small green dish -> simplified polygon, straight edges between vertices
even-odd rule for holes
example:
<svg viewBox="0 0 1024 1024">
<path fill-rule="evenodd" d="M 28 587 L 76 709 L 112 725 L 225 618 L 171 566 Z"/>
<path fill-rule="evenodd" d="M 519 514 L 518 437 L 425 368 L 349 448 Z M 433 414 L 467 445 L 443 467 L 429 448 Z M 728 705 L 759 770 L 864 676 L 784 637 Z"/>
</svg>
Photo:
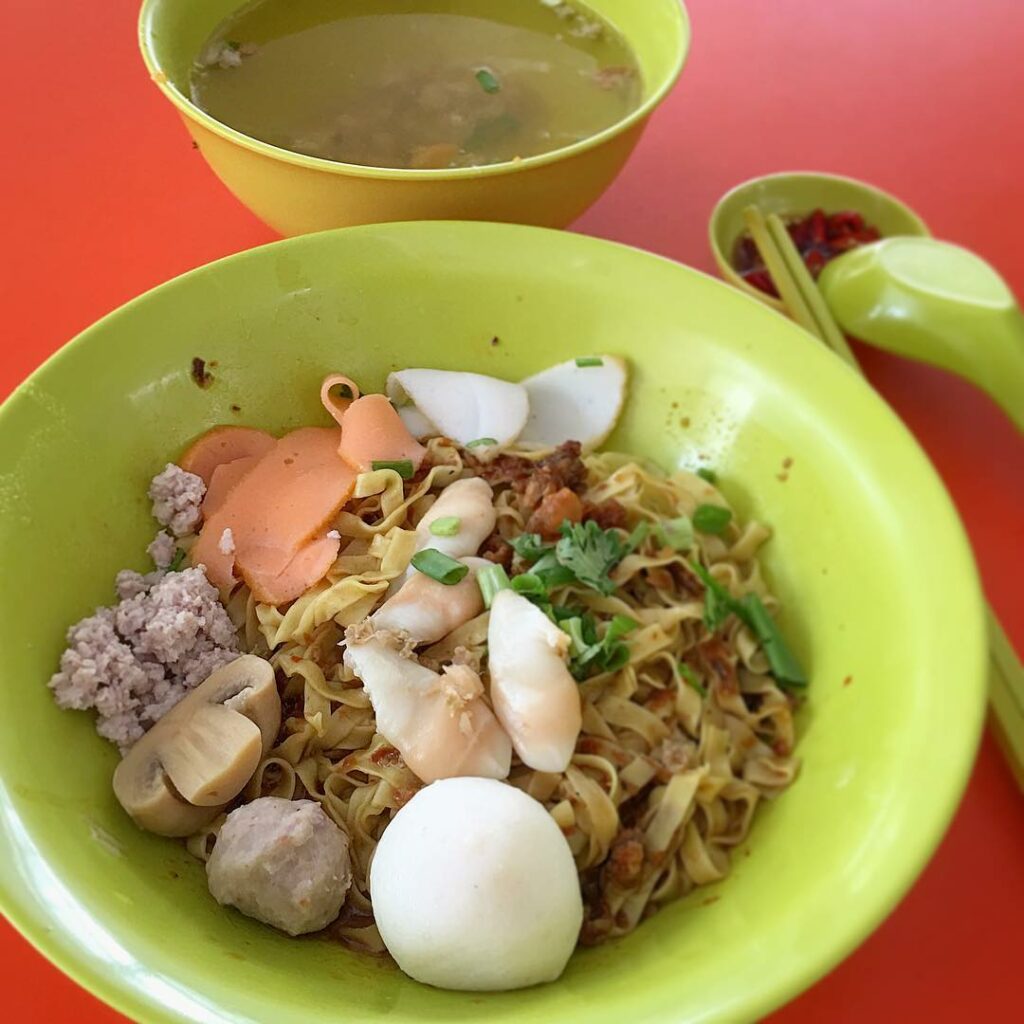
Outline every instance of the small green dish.
<svg viewBox="0 0 1024 1024">
<path fill-rule="evenodd" d="M 436 222 L 369 227 L 305 236 L 230 257 L 159 287 L 103 319 L 54 356 L 0 408 L 0 639 L 5 707 L 0 719 L 0 909 L 55 964 L 136 1021 L 247 1024 L 457 1024 L 599 1024 L 751 1021 L 794 996 L 838 963 L 879 924 L 915 880 L 946 828 L 972 766 L 986 703 L 986 644 L 980 589 L 964 532 L 936 474 L 904 426 L 864 382 L 800 328 L 706 276 L 654 256 L 579 235 L 506 225 Z M 489 373 L 515 380 L 561 360 L 595 351 L 627 354 L 633 366 L 629 402 L 610 444 L 674 467 L 712 465 L 737 512 L 773 526 L 764 568 L 785 607 L 782 627 L 812 678 L 799 718 L 800 778 L 781 798 L 762 808 L 728 878 L 664 909 L 624 940 L 576 953 L 560 981 L 520 992 L 485 995 L 424 988 L 389 966 L 319 938 L 293 940 L 214 904 L 202 868 L 179 844 L 137 830 L 110 792 L 117 751 L 96 736 L 90 714 L 59 711 L 45 685 L 59 659 L 67 625 L 112 598 L 113 574 L 123 566 L 142 568 L 153 529 L 146 482 L 198 432 L 220 422 L 242 422 L 277 431 L 326 419 L 317 395 L 323 374 L 341 370 L 374 391 L 396 367 L 424 365 Z M 204 358 L 213 382 L 200 389 L 191 375 L 193 358 Z"/>
<path fill-rule="evenodd" d="M 737 241 L 746 230 L 743 214 L 745 208 L 752 204 L 758 205 L 766 216 L 773 213 L 784 217 L 805 215 L 819 207 L 830 213 L 846 210 L 859 212 L 886 237 L 911 235 L 930 236 L 930 230 L 914 211 L 890 194 L 867 183 L 853 178 L 814 172 L 782 172 L 751 179 L 734 187 L 719 200 L 713 211 L 709 226 L 709 239 L 715 261 L 724 280 L 779 312 L 785 312 L 785 307 L 779 300 L 746 283 L 733 266 L 733 256 Z"/>
</svg>

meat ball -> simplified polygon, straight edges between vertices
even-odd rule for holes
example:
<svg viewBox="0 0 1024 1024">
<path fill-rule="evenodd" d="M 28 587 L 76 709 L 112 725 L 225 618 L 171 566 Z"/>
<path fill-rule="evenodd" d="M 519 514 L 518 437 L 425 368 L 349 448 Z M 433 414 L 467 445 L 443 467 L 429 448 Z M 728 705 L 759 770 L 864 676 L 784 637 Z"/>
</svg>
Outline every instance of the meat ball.
<svg viewBox="0 0 1024 1024">
<path fill-rule="evenodd" d="M 383 942 L 402 970 L 416 980 L 437 987 L 474 991 L 508 990 L 554 980 L 561 974 L 576 944 L 582 920 L 582 898 L 571 850 L 555 821 L 540 803 L 512 786 L 490 779 L 460 777 L 435 782 L 417 793 L 397 814 L 380 839 L 371 867 L 370 882 L 374 914 Z"/>
<path fill-rule="evenodd" d="M 294 936 L 323 929 L 338 916 L 352 881 L 348 836 L 312 801 L 262 797 L 229 813 L 206 865 L 210 892 L 220 904 L 233 906 L 245 914 Z"/>
</svg>

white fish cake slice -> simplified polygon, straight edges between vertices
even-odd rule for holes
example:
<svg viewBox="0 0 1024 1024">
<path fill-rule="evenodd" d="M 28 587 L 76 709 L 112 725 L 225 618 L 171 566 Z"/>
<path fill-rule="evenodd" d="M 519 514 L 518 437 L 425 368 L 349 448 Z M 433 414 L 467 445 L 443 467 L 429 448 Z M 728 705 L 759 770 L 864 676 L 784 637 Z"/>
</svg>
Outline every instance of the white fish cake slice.
<svg viewBox="0 0 1024 1024">
<path fill-rule="evenodd" d="M 403 419 L 413 432 L 423 436 L 424 420 L 438 432 L 464 446 L 483 439 L 492 439 L 498 448 L 507 446 L 517 439 L 526 423 L 529 412 L 529 403 L 526 391 L 521 385 L 492 377 L 473 373 L 424 369 L 408 369 L 390 374 L 387 383 L 387 396 L 398 406 Z M 407 400 L 412 403 L 420 417 L 409 414 Z"/>
<path fill-rule="evenodd" d="M 522 381 L 529 398 L 529 414 L 526 425 L 519 437 L 519 444 L 538 447 L 554 447 L 570 440 L 580 441 L 584 452 L 593 451 L 605 441 L 615 427 L 624 405 L 628 380 L 628 365 L 621 357 L 605 355 L 591 358 L 600 359 L 600 365 L 579 365 L 575 359 L 554 366 Z"/>
</svg>

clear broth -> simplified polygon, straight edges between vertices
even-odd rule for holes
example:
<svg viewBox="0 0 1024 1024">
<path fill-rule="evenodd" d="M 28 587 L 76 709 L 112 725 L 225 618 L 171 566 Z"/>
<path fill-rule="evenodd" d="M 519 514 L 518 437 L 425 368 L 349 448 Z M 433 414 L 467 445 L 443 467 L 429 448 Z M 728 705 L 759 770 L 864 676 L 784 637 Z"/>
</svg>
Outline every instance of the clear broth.
<svg viewBox="0 0 1024 1024">
<path fill-rule="evenodd" d="M 191 79 L 192 101 L 218 120 L 251 137 L 291 151 L 341 162 L 393 168 L 438 168 L 476 166 L 523 158 L 564 148 L 616 124 L 639 106 L 643 92 L 638 62 L 622 37 L 606 22 L 580 4 L 536 0 L 258 0 L 220 24 L 196 60 Z"/>
</svg>

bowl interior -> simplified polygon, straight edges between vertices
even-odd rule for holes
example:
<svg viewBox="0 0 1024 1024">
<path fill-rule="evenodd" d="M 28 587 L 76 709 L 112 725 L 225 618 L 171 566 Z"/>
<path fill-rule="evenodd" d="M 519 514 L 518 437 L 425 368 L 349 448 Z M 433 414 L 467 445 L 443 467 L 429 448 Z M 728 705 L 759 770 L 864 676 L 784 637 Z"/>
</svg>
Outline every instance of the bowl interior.
<svg viewBox="0 0 1024 1024">
<path fill-rule="evenodd" d="M 750 295 L 774 307 L 782 308 L 778 301 L 746 283 L 734 270 L 732 260 L 737 240 L 746 230 L 743 214 L 745 207 L 757 204 L 766 215 L 775 213 L 781 216 L 804 215 L 819 207 L 830 213 L 848 209 L 859 212 L 886 237 L 902 235 L 930 235 L 927 226 L 916 213 L 889 193 L 856 179 L 810 172 L 787 172 L 760 177 L 738 185 L 722 198 L 713 211 L 709 231 L 714 257 L 724 278 Z"/>
<path fill-rule="evenodd" d="M 301 156 L 253 139 L 218 122 L 192 103 L 189 79 L 193 61 L 216 26 L 243 5 L 237 0 L 143 0 L 139 22 L 140 46 L 151 73 L 176 105 L 191 117 L 221 134 L 260 150 L 287 157 L 291 161 L 323 167 L 343 167 L 349 172 L 372 173 L 375 169 Z M 689 45 L 689 23 L 682 0 L 586 0 L 586 6 L 599 13 L 623 35 L 634 51 L 643 73 L 644 93 L 640 107 L 611 128 L 557 152 L 561 154 L 578 151 L 645 118 L 667 93 L 681 70 Z M 511 165 L 496 164 L 485 167 L 436 172 L 434 176 L 473 176 Z M 551 154 L 542 154 L 515 162 L 517 167 L 524 168 L 550 159 Z M 395 10 L 422 6 L 422 0 L 391 0 Z M 385 169 L 391 177 L 400 171 Z"/>
<path fill-rule="evenodd" d="M 903 427 L 860 379 L 788 321 L 703 275 L 642 253 L 584 237 L 511 226 L 422 222 L 304 236 L 233 257 L 162 286 L 99 322 L 37 372 L 0 410 L 0 557 L 5 568 L 0 610 L 7 711 L 0 719 L 0 898 L 12 921 L 69 973 L 138 1020 L 306 1023 L 313 1018 L 353 1021 L 686 1021 L 751 1019 L 791 996 L 837 962 L 880 921 L 920 870 L 949 820 L 971 763 L 984 707 L 984 641 L 979 590 L 963 531 L 932 469 Z M 373 390 L 393 368 L 417 365 L 476 370 L 513 379 L 579 353 L 618 352 L 631 358 L 634 374 L 629 403 L 612 444 L 675 466 L 713 464 L 742 515 L 761 517 L 775 528 L 766 568 L 785 605 L 784 628 L 812 676 L 809 702 L 800 717 L 802 773 L 794 788 L 762 812 L 728 879 L 660 912 L 626 940 L 577 954 L 560 982 L 520 993 L 485 996 L 442 992 L 417 985 L 392 968 L 318 939 L 292 940 L 213 904 L 201 868 L 174 842 L 139 833 L 120 811 L 109 788 L 117 753 L 95 736 L 90 715 L 58 711 L 45 684 L 59 657 L 66 625 L 111 599 L 115 571 L 144 565 L 143 551 L 154 530 L 145 499 L 146 482 L 194 435 L 215 423 L 239 421 L 277 430 L 326 419 L 316 397 L 325 371 L 345 371 Z M 189 376 L 195 356 L 206 359 L 214 384 L 201 391 Z"/>
</svg>

